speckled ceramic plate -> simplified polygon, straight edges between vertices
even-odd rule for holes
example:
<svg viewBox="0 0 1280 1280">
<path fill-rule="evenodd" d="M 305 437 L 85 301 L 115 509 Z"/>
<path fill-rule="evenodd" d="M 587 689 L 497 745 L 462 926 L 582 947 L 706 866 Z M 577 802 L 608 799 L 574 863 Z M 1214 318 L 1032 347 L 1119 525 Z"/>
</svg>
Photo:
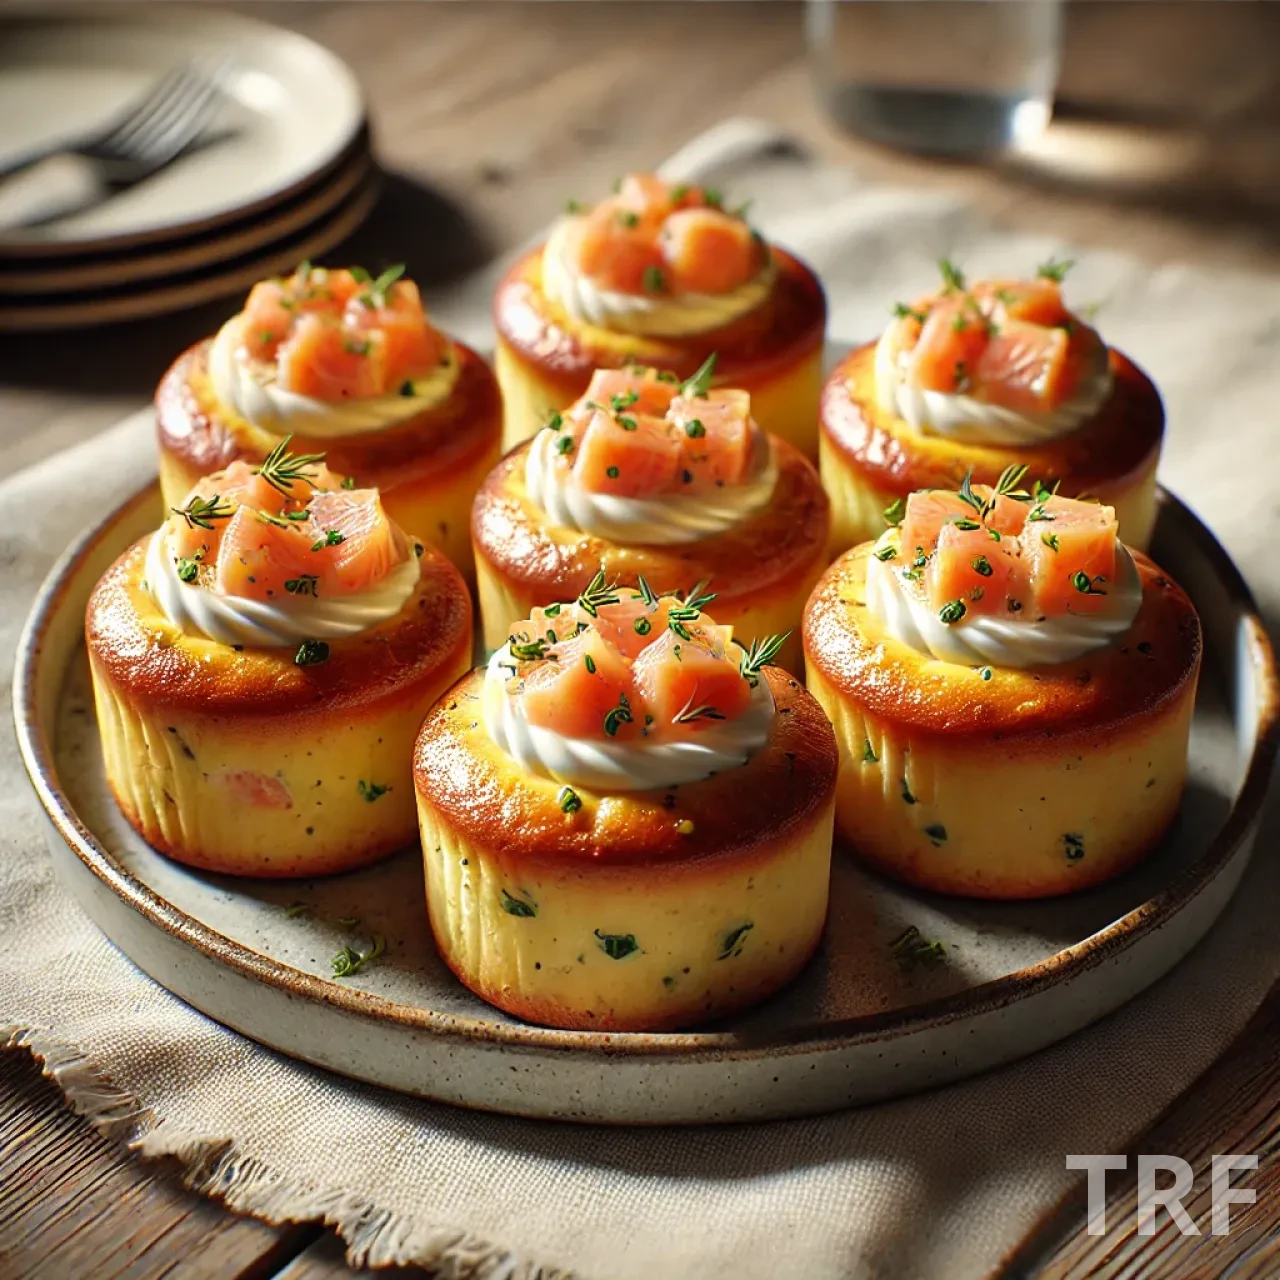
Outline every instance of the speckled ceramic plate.
<svg viewBox="0 0 1280 1280">
<path fill-rule="evenodd" d="M 1246 863 L 1275 745 L 1278 696 L 1273 656 L 1243 581 L 1214 538 L 1178 500 L 1165 495 L 1153 554 L 1189 591 L 1205 620 L 1205 665 L 1192 733 L 1190 778 L 1180 820 L 1161 849 L 1136 871 L 1107 886 L 1064 900 L 1025 904 L 983 903 L 927 896 L 872 877 L 837 850 L 830 920 L 819 954 L 792 987 L 744 1016 L 688 1034 L 604 1034 L 540 1030 L 498 1014 L 458 985 L 435 954 L 427 926 L 419 855 L 410 849 L 374 869 L 326 880 L 265 883 L 195 874 L 150 851 L 123 822 L 105 786 L 82 640 L 82 613 L 92 585 L 114 557 L 159 518 L 158 492 L 151 487 L 71 546 L 36 602 L 20 651 L 15 683 L 17 726 L 27 767 L 49 819 L 49 845 L 61 878 L 104 932 L 145 971 L 191 1004 L 239 1031 L 288 1054 L 385 1086 L 472 1107 L 580 1121 L 650 1123 L 723 1121 L 819 1112 L 941 1084 L 1025 1055 L 1100 1018 L 1164 975 L 1205 933 L 1236 888 Z M 947 948 L 945 962 L 907 969 L 896 961 L 890 944 L 910 925 Z M 387 939 L 385 955 L 353 979 L 334 981 L 329 958 L 346 943 L 365 947 L 375 931 Z"/>
</svg>

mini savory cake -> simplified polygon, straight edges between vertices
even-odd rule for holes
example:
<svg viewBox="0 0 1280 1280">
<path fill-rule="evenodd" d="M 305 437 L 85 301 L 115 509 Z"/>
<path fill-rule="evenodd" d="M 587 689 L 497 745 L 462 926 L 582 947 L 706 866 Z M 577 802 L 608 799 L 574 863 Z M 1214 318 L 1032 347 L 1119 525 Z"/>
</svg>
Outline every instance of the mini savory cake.
<svg viewBox="0 0 1280 1280">
<path fill-rule="evenodd" d="M 745 208 L 730 212 L 713 188 L 668 183 L 649 174 L 634 174 L 619 181 L 614 194 L 589 209 L 572 203 L 545 243 L 518 259 L 501 283 L 495 298 L 496 368 L 505 403 L 507 449 L 534 435 L 551 415 L 584 394 L 595 370 L 642 362 L 689 378 L 712 351 L 720 353 L 719 381 L 751 393 L 760 425 L 814 458 L 817 448 L 817 409 L 826 319 L 826 299 L 816 275 L 797 259 L 765 241 L 745 220 Z"/>
<path fill-rule="evenodd" d="M 413 740 L 426 709 L 471 665 L 471 604 L 461 576 L 443 555 L 408 538 L 385 514 L 377 491 L 357 488 L 327 470 L 320 455 L 290 455 L 282 444 L 257 468 L 241 460 L 201 481 L 155 533 L 134 544 L 101 578 L 87 606 L 86 634 L 108 781 L 125 817 L 146 841 L 170 857 L 205 870 L 263 877 L 316 875 L 358 867 L 413 842 L 416 824 L 410 764 Z"/>
<path fill-rule="evenodd" d="M 502 401 L 492 371 L 474 351 L 430 326 L 416 286 L 397 266 L 374 279 L 363 269 L 327 269 L 304 263 L 289 277 L 264 280 L 253 287 L 243 310 L 226 322 L 214 338 L 197 343 L 180 356 L 161 380 L 155 397 L 163 496 L 167 506 L 178 506 L 199 479 L 240 459 L 258 463 L 289 434 L 303 451 L 325 450 L 331 467 L 381 492 L 389 518 L 447 555 L 469 580 L 472 571 L 468 516 L 474 493 L 501 453 Z"/>
<path fill-rule="evenodd" d="M 1048 262 L 1031 281 L 980 281 L 970 286 L 951 264 L 942 262 L 943 288 L 911 305 L 897 304 L 894 319 L 878 341 L 855 349 L 832 373 L 821 396 L 821 474 L 833 503 L 833 552 L 880 535 L 884 510 L 896 510 L 915 489 L 955 488 L 966 474 L 981 484 L 994 484 L 1006 467 L 1022 465 L 1066 496 L 1094 498 L 1115 508 L 1125 543 L 1142 549 L 1148 546 L 1156 514 L 1155 474 L 1165 428 L 1161 397 L 1147 376 L 1118 351 L 1108 349 L 1096 330 L 1066 308 L 1060 285 L 1069 264 Z"/>
<path fill-rule="evenodd" d="M 744 634 L 794 631 L 778 662 L 799 671 L 799 626 L 805 600 L 827 563 L 829 504 L 815 469 L 795 448 L 756 425 L 753 399 L 741 389 L 710 390 L 714 355 L 683 385 L 665 371 L 639 367 L 595 372 L 586 394 L 495 467 L 477 497 L 472 516 L 479 600 L 485 646 L 492 650 L 507 640 L 510 619 L 582 592 L 602 564 L 610 576 L 633 588 L 643 575 L 660 594 L 710 586 L 718 594 L 717 614 Z"/>
<path fill-rule="evenodd" d="M 561 1028 L 629 1031 L 677 1028 L 716 1017 L 761 1000 L 796 976 L 818 945 L 827 909 L 837 752 L 832 730 L 820 708 L 798 681 L 771 665 L 779 636 L 742 647 L 698 607 L 656 595 L 643 581 L 635 591 L 598 584 L 578 601 L 550 606 L 509 627 L 511 637 L 484 668 L 467 676 L 438 703 L 421 727 L 414 762 L 430 921 L 440 952 L 461 981 L 483 999 L 527 1021 Z"/>
<path fill-rule="evenodd" d="M 1067 893 L 1113 877 L 1152 850 L 1176 815 L 1185 779 L 1190 726 L 1201 657 L 1200 621 L 1185 593 L 1145 556 L 1120 544 L 1113 508 L 1019 489 L 1016 471 L 992 489 L 964 483 L 960 492 L 927 491 L 910 495 L 901 524 L 838 559 L 817 588 L 806 611 L 804 638 L 809 687 L 831 717 L 841 749 L 836 829 L 858 854 L 878 869 L 928 890 L 1011 900 Z"/>
</svg>

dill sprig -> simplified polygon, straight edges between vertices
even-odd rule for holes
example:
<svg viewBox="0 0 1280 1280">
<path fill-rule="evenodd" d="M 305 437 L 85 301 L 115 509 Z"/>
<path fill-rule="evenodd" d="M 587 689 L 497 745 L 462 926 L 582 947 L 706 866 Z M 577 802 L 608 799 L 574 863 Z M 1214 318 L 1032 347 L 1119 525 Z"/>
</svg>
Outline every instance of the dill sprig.
<svg viewBox="0 0 1280 1280">
<path fill-rule="evenodd" d="M 1030 501 L 1032 495 L 1024 489 L 1018 487 L 1023 479 L 1028 468 L 1024 463 L 1007 466 L 999 477 L 988 498 L 982 500 L 972 489 L 972 470 L 966 473 L 957 492 L 961 499 L 978 513 L 979 518 L 984 522 L 995 509 L 999 497 L 1008 497 L 1017 501 Z"/>
<path fill-rule="evenodd" d="M 360 952 L 349 945 L 343 946 L 332 959 L 333 977 L 343 978 L 357 974 L 367 964 L 378 958 L 384 952 L 386 943 L 382 934 L 373 934 L 371 949 L 366 952 Z"/>
<path fill-rule="evenodd" d="M 773 662 L 792 632 L 788 631 L 756 639 L 746 648 L 739 667 L 740 673 L 752 687 L 757 687 L 763 667 Z"/>
<path fill-rule="evenodd" d="M 508 647 L 513 658 L 519 662 L 539 661 L 545 657 L 547 649 L 547 641 L 542 638 L 528 639 L 523 637 L 519 639 L 515 634 L 508 637 Z"/>
<path fill-rule="evenodd" d="M 642 574 L 637 576 L 637 588 L 641 599 L 647 607 L 653 607 L 657 602 L 658 597 Z"/>
<path fill-rule="evenodd" d="M 705 398 L 709 392 L 719 353 L 713 352 L 693 375 L 682 383 L 680 389 L 680 395 L 686 398 Z"/>
<path fill-rule="evenodd" d="M 944 960 L 946 954 L 944 945 L 939 941 L 930 941 L 925 938 L 917 927 L 912 925 L 890 943 L 891 953 L 903 968 L 910 968 L 919 963 L 934 964 Z"/>
<path fill-rule="evenodd" d="M 597 617 L 599 608 L 618 603 L 618 597 L 616 593 L 616 585 L 607 582 L 603 565 L 593 577 L 586 588 L 578 597 L 577 604 L 592 618 Z"/>
<path fill-rule="evenodd" d="M 293 484 L 300 480 L 313 486 L 314 467 L 324 461 L 326 454 L 293 454 L 287 449 L 293 437 L 291 433 L 280 441 L 255 470 L 270 485 L 284 495 L 290 496 Z"/>
<path fill-rule="evenodd" d="M 234 512 L 234 505 L 221 501 L 221 496 L 216 493 L 207 498 L 194 496 L 184 508 L 170 508 L 176 514 L 182 517 L 189 527 L 202 529 L 208 531 L 213 529 L 212 521 L 229 518 Z"/>
<path fill-rule="evenodd" d="M 688 705 L 673 717 L 674 723 L 683 724 L 701 719 L 724 720 L 725 716 L 713 706 L 708 704 L 690 707 Z"/>
</svg>

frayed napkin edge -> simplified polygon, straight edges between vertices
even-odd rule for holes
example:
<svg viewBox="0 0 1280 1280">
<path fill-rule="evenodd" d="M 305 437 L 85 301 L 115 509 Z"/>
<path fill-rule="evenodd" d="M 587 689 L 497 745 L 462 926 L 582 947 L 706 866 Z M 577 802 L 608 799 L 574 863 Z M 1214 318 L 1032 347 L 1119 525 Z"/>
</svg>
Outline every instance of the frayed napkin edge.
<svg viewBox="0 0 1280 1280">
<path fill-rule="evenodd" d="M 191 1133 L 161 1120 L 136 1095 L 114 1083 L 106 1071 L 86 1055 L 40 1028 L 0 1023 L 0 1051 L 30 1053 L 76 1113 L 85 1118 L 102 1137 L 147 1161 L 175 1161 L 185 1188 L 223 1203 L 231 1211 L 276 1225 L 319 1221 L 335 1230 L 346 1246 L 346 1262 L 354 1268 L 416 1265 L 440 1271 L 454 1280 L 576 1280 L 573 1272 L 541 1264 L 494 1243 L 444 1225 L 423 1227 L 356 1194 L 285 1177 L 259 1158 L 244 1155 L 232 1140 Z"/>
</svg>

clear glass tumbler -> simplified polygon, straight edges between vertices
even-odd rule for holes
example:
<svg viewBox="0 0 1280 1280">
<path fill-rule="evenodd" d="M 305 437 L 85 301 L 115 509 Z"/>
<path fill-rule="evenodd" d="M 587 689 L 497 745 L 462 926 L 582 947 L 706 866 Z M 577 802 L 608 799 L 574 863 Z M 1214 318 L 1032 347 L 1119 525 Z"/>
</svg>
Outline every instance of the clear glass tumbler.
<svg viewBox="0 0 1280 1280">
<path fill-rule="evenodd" d="M 1060 0 L 808 0 L 806 14 L 808 43 L 818 93 L 830 114 L 848 130 L 880 143 L 910 151 L 960 156 L 994 152 L 1035 138 L 1049 122 L 1059 63 L 1061 12 Z"/>
</svg>

